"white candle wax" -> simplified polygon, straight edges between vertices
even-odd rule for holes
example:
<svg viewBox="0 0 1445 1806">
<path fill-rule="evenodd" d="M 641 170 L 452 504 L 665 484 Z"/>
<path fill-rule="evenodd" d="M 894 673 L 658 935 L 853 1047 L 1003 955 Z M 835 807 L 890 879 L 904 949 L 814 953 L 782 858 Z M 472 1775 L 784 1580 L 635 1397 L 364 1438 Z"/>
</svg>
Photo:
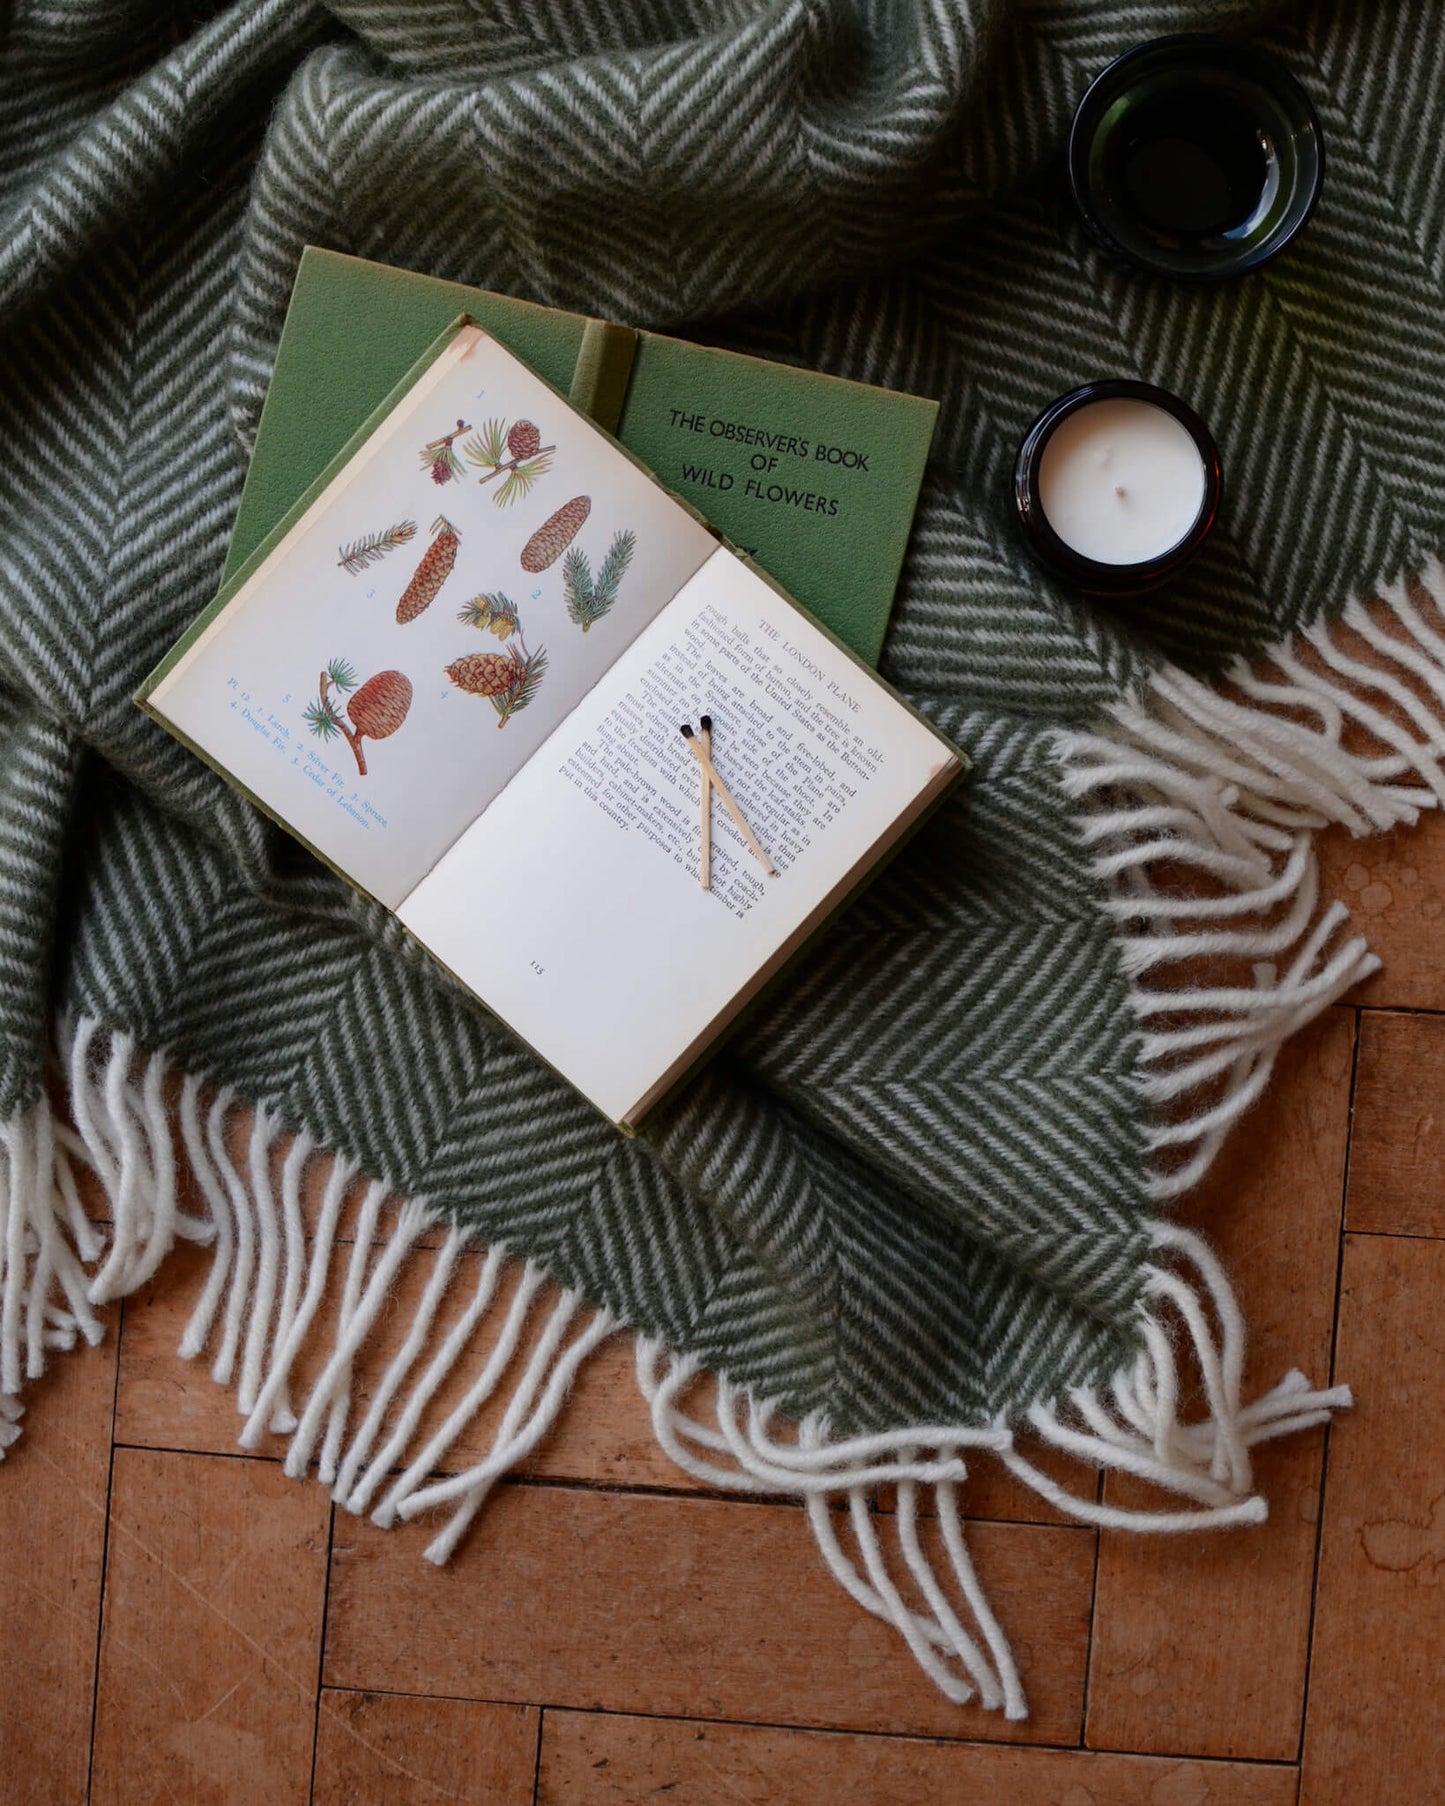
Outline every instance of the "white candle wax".
<svg viewBox="0 0 1445 1806">
<path fill-rule="evenodd" d="M 1039 465 L 1039 491 L 1043 511 L 1055 533 L 1071 549 L 1100 563 L 1123 565 L 1142 563 L 1166 554 L 1186 537 L 1197 520 L 1205 493 L 1205 468 L 1199 449 L 1187 429 L 1171 414 L 1148 401 L 1120 398 L 1087 402 L 1067 415 L 1046 441 Z"/>
</svg>

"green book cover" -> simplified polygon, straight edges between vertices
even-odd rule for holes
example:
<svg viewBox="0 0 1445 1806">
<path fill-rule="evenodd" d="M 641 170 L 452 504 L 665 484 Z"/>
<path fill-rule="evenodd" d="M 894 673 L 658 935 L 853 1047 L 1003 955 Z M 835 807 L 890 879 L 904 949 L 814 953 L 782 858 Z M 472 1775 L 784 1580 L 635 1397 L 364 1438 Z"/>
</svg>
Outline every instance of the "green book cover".
<svg viewBox="0 0 1445 1806">
<path fill-rule="evenodd" d="M 311 247 L 303 253 L 228 557 L 225 576 L 233 575 L 456 315 L 467 313 L 592 417 L 870 664 L 877 664 L 937 414 L 936 402 L 646 332 L 635 332 L 515 299 Z"/>
<path fill-rule="evenodd" d="M 751 560 L 741 557 L 633 454 L 469 315 L 454 318 L 231 573 L 215 601 L 141 689 L 142 706 L 354 884 L 390 908 L 427 951 L 612 1120 L 630 1128 L 689 1070 L 963 773 L 964 757 Z M 617 387 L 616 339 L 585 327 L 577 357 L 595 396 Z"/>
</svg>

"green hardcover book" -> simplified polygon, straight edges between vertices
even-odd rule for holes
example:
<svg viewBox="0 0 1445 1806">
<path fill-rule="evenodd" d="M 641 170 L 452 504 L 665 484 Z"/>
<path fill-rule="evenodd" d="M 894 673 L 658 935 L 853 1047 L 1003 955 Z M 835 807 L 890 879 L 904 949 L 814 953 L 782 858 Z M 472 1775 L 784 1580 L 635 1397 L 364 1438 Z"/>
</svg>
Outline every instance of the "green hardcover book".
<svg viewBox="0 0 1445 1806">
<path fill-rule="evenodd" d="M 346 878 L 390 909 L 430 954 L 613 1121 L 629 1129 L 703 1057 L 784 964 L 904 839 L 963 772 L 965 759 L 850 650 L 474 317 L 456 317 L 232 571 L 215 601 L 141 689 L 141 705 Z"/>
<path fill-rule="evenodd" d="M 937 402 L 602 322 L 312 247 L 303 253 L 231 545 L 227 576 L 244 561 L 450 321 L 465 311 L 626 447 L 871 664 L 881 649 L 937 413 Z"/>
</svg>

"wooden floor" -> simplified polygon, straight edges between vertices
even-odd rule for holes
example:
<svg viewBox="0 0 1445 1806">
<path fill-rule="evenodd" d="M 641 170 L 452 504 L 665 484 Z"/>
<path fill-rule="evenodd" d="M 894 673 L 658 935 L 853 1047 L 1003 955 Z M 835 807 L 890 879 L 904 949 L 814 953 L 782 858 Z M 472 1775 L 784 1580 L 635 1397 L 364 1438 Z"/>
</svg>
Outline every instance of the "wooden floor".
<svg viewBox="0 0 1445 1806">
<path fill-rule="evenodd" d="M 499 1489 L 477 1534 L 443 1573 L 421 1561 L 422 1526 L 383 1531 L 332 1508 L 319 1485 L 285 1478 L 274 1450 L 240 1456 L 233 1398 L 173 1351 L 202 1267 L 182 1251 L 114 1317 L 104 1346 L 64 1358 L 34 1392 L 26 1432 L 0 1471 L 0 1800 L 11 1802 L 433 1803 L 760 1802 L 894 1806 L 966 1800 L 1010 1806 L 1407 1806 L 1445 1800 L 1445 1722 L 1438 1685 L 1445 1620 L 1445 821 L 1382 841 L 1327 843 L 1328 892 L 1345 896 L 1387 960 L 1385 971 L 1300 1037 L 1186 1217 L 1206 1228 L 1228 1258 L 1252 1325 L 1251 1379 L 1268 1386 L 1292 1364 L 1354 1385 L 1359 1408 L 1331 1429 L 1262 1450 L 1259 1477 L 1273 1504 L 1265 1528 L 1183 1541 L 1095 1535 L 985 1472 L 973 1496 L 975 1555 L 1024 1667 L 1034 1715 L 1021 1727 L 941 1700 L 890 1633 L 847 1601 L 822 1570 L 798 1508 L 701 1494 L 657 1453 L 621 1348 L 588 1370 L 564 1427 L 524 1477 Z"/>
</svg>

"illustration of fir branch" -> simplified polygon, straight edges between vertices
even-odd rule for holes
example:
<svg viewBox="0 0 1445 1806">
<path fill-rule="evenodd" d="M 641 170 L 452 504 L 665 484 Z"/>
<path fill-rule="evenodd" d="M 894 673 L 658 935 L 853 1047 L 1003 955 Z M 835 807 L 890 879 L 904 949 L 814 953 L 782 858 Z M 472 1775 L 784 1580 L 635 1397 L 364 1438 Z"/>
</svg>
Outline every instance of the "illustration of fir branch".
<svg viewBox="0 0 1445 1806">
<path fill-rule="evenodd" d="M 542 446 L 536 425 L 529 421 L 518 421 L 509 430 L 500 418 L 487 420 L 477 434 L 463 445 L 463 451 L 470 463 L 483 471 L 478 484 L 485 485 L 500 475 L 505 479 L 492 498 L 497 505 L 504 507 L 526 495 L 534 483 L 550 469 L 555 445 Z"/>
<path fill-rule="evenodd" d="M 621 583 L 635 551 L 637 537 L 630 529 L 616 534 L 594 578 L 587 555 L 578 547 L 570 548 L 563 560 L 563 589 L 569 617 L 587 633 L 593 623 L 607 614 L 617 599 Z"/>
<path fill-rule="evenodd" d="M 333 659 L 319 678 L 319 697 L 304 708 L 303 717 L 310 731 L 325 741 L 347 731 L 340 706 L 331 693 L 332 687 L 343 695 L 355 689 L 359 680 L 355 669 L 344 659 Z"/>
<path fill-rule="evenodd" d="M 563 562 L 563 591 L 569 617 L 586 631 L 598 616 L 596 608 L 589 560 L 580 548 L 573 546 L 565 554 Z"/>
<path fill-rule="evenodd" d="M 459 611 L 457 617 L 462 623 L 491 633 L 503 641 L 521 630 L 517 606 L 503 594 L 499 592 L 494 594 L 480 594 L 467 601 Z"/>
<path fill-rule="evenodd" d="M 358 575 L 371 564 L 378 561 L 389 552 L 409 542 L 415 535 L 417 530 L 415 521 L 405 520 L 378 533 L 365 536 L 356 540 L 349 545 L 339 547 L 338 565 L 352 575 Z"/>
<path fill-rule="evenodd" d="M 636 534 L 630 530 L 623 530 L 616 534 L 599 569 L 594 588 L 594 600 L 602 612 L 609 610 L 615 601 L 620 583 L 630 564 L 636 547 Z"/>
</svg>

